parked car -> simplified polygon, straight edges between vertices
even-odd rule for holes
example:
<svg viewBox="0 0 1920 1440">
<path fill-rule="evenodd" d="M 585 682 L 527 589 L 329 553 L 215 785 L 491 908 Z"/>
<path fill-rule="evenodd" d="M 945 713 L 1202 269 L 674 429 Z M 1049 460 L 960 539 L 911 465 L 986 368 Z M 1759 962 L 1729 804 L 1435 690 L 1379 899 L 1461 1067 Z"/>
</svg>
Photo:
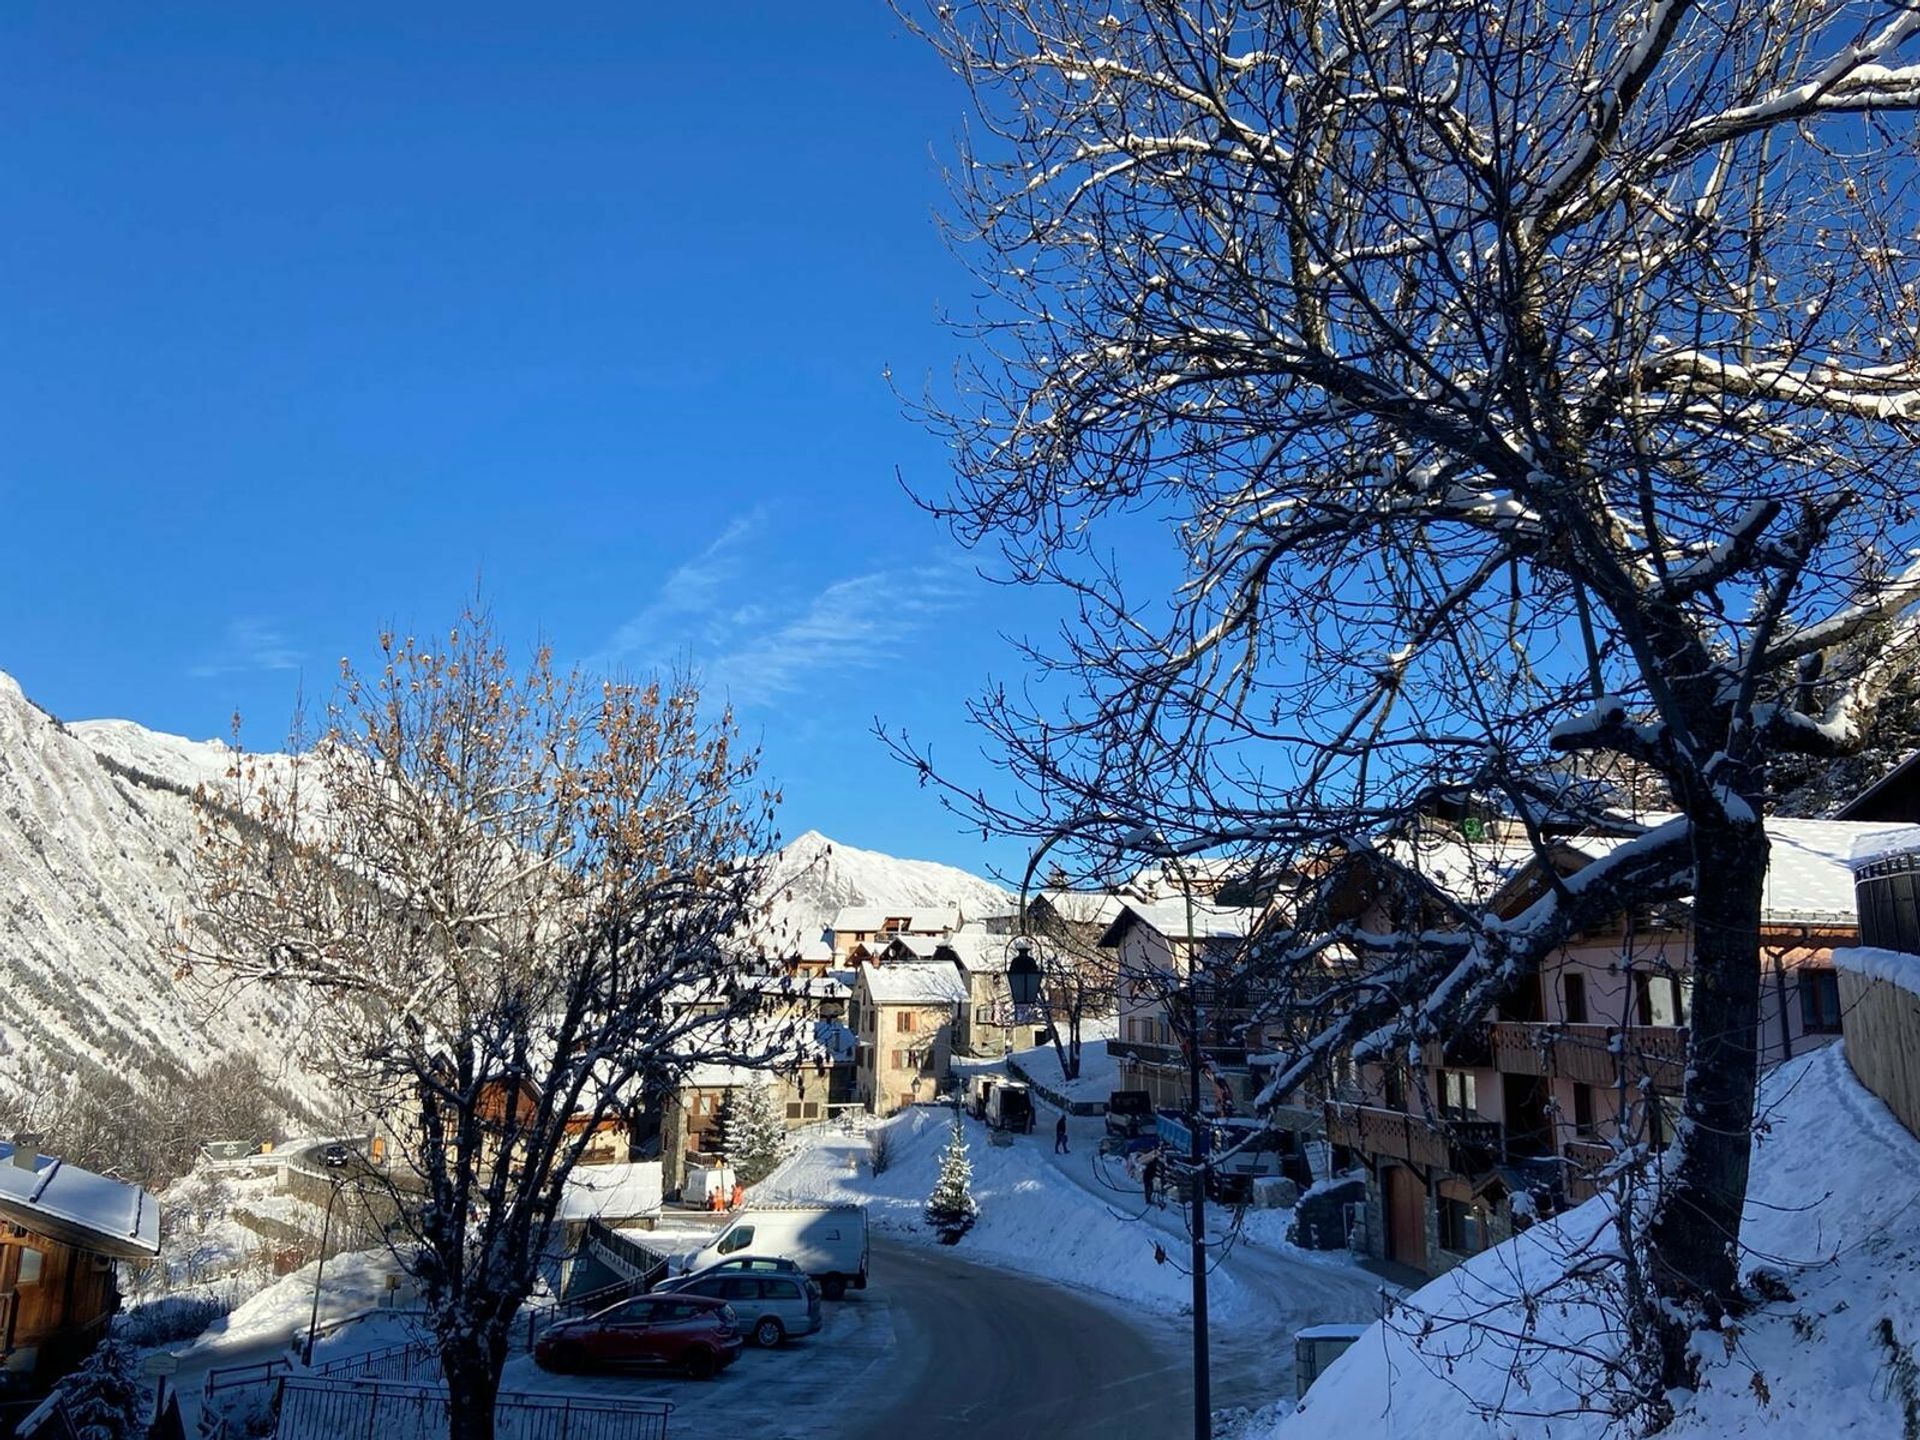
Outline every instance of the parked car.
<svg viewBox="0 0 1920 1440">
<path fill-rule="evenodd" d="M 587 1317 L 555 1325 L 540 1336 L 534 1347 L 535 1362 L 546 1370 L 562 1372 L 641 1365 L 664 1366 L 697 1379 L 708 1379 L 737 1358 L 743 1346 L 735 1312 L 722 1300 L 700 1295 L 650 1294 L 625 1300 Z"/>
<path fill-rule="evenodd" d="M 787 1257 L 818 1282 L 827 1300 L 840 1300 L 849 1286 L 865 1290 L 868 1276 L 868 1227 L 865 1206 L 854 1204 L 755 1208 L 742 1211 L 711 1244 L 685 1258 L 683 1273 L 700 1271 L 732 1257 Z"/>
<path fill-rule="evenodd" d="M 662 1280 L 654 1289 L 654 1293 L 682 1291 L 695 1281 L 723 1274 L 778 1274 L 799 1277 L 809 1285 L 814 1285 L 813 1280 L 795 1260 L 784 1256 L 744 1255 L 723 1260 L 696 1271 Z"/>
<path fill-rule="evenodd" d="M 745 1273 L 717 1267 L 699 1276 L 687 1277 L 673 1293 L 702 1296 L 723 1301 L 735 1311 L 743 1331 L 762 1347 L 773 1348 L 792 1336 L 815 1334 L 822 1326 L 821 1292 L 811 1279 L 800 1273 Z"/>
</svg>

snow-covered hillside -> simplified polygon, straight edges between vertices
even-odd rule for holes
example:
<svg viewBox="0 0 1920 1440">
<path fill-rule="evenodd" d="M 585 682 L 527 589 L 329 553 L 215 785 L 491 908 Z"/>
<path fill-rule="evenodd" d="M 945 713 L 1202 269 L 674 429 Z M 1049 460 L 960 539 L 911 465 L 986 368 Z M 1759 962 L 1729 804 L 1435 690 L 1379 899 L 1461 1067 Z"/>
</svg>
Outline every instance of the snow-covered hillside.
<svg viewBox="0 0 1920 1440">
<path fill-rule="evenodd" d="M 298 1030 L 291 1012 L 261 996 L 246 996 L 216 1012 L 206 996 L 175 977 L 172 928 L 193 901 L 189 873 L 194 822 L 183 786 L 205 776 L 163 769 L 175 786 L 144 781 L 103 761 L 91 741 L 122 764 L 153 771 L 155 753 L 190 754 L 197 747 L 121 723 L 65 728 L 31 703 L 12 679 L 0 674 L 0 881 L 6 897 L 0 930 L 0 1094 L 13 1093 L 53 1072 L 85 1079 L 105 1069 L 123 1076 L 183 1076 L 228 1053 L 252 1053 L 299 1096 L 311 1099 L 315 1092 L 289 1064 Z"/>
<path fill-rule="evenodd" d="M 816 831 L 809 831 L 787 844 L 775 859 L 767 892 L 767 932 L 784 943 L 815 942 L 842 906 L 866 903 L 898 903 L 917 906 L 958 906 L 968 922 L 1012 913 L 1016 901 L 1007 891 L 967 871 L 934 862 L 906 860 L 838 843 Z"/>
<path fill-rule="evenodd" d="M 1761 1084 L 1762 1115 L 1742 1233 L 1748 1273 L 1768 1271 L 1754 1287 L 1768 1298 L 1715 1337 L 1701 1337 L 1701 1388 L 1675 1398 L 1676 1416 L 1666 1435 L 1690 1440 L 1829 1435 L 1891 1440 L 1920 1428 L 1920 1195 L 1920 1144 L 1853 1075 L 1838 1045 L 1776 1068 Z M 1604 1196 L 1484 1253 L 1409 1297 L 1398 1318 L 1377 1326 L 1317 1380 L 1297 1414 L 1239 1431 L 1240 1440 L 1601 1440 L 1621 1430 L 1597 1409 L 1596 1376 L 1619 1344 L 1610 1309 L 1591 1302 L 1606 1291 L 1613 1232 Z"/>
</svg>

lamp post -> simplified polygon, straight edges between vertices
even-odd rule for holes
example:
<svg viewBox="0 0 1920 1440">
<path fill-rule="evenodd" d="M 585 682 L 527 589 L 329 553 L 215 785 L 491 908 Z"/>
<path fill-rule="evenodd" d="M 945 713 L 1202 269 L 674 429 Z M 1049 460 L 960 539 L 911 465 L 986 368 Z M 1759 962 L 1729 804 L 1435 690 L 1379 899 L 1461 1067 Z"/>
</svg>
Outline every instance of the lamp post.
<svg viewBox="0 0 1920 1440">
<path fill-rule="evenodd" d="M 310 1316 L 309 1328 L 304 1349 L 302 1363 L 310 1367 L 316 1340 L 318 1309 L 332 1214 L 343 1188 L 342 1179 L 335 1177 L 323 1222 L 323 1235 L 316 1267 L 316 1274 Z"/>
</svg>

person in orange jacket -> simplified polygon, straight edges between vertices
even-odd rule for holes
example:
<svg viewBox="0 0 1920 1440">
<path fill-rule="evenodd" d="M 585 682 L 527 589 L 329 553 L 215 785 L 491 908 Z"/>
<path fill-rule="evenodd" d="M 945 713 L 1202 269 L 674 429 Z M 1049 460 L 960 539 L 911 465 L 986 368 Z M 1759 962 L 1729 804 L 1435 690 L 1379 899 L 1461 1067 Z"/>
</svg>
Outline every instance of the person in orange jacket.
<svg viewBox="0 0 1920 1440">
<path fill-rule="evenodd" d="M 745 1196 L 744 1186 L 736 1180 L 731 1192 L 730 1209 L 738 1210 L 744 1206 Z"/>
</svg>

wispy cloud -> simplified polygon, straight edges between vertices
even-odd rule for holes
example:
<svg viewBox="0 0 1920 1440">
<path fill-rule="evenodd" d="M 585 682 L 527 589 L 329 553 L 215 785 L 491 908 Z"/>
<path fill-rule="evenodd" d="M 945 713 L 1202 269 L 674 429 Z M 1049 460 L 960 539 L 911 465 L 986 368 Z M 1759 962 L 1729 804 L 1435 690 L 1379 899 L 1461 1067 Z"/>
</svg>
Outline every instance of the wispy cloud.
<svg viewBox="0 0 1920 1440">
<path fill-rule="evenodd" d="M 886 568 L 836 579 L 819 587 L 779 582 L 764 565 L 754 567 L 754 542 L 767 530 L 767 512 L 756 510 L 734 522 L 690 560 L 675 569 L 644 608 L 621 626 L 590 663 L 597 669 L 619 664 L 658 665 L 680 656 L 691 656 L 710 693 L 724 693 L 737 705 L 765 704 L 833 680 L 880 669 L 899 660 L 963 595 L 959 566 L 924 560 L 921 568 Z"/>
<path fill-rule="evenodd" d="M 256 616 L 241 616 L 228 621 L 221 641 L 206 659 L 189 667 L 189 675 L 202 678 L 240 672 L 297 669 L 302 659 L 281 630 L 271 621 Z"/>
</svg>

